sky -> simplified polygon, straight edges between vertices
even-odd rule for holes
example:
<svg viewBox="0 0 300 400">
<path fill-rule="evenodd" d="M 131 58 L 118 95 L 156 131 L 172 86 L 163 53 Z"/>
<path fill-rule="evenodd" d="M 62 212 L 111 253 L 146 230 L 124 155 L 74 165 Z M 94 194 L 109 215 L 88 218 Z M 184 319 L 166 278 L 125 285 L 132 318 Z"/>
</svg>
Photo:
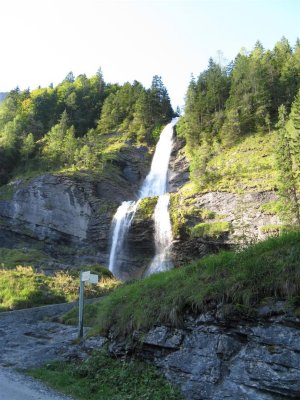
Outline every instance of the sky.
<svg viewBox="0 0 300 400">
<path fill-rule="evenodd" d="M 185 94 L 192 74 L 196 77 L 206 69 L 210 56 L 224 64 L 233 60 L 243 47 L 251 51 L 258 39 L 266 49 L 271 49 L 284 35 L 293 47 L 300 34 L 300 0 L 0 0 L 0 92 L 9 91 L 18 86 L 23 90 L 29 87 L 32 90 L 39 86 L 46 87 L 51 83 L 55 85 L 61 82 L 71 70 L 75 75 L 86 74 L 89 78 L 101 67 L 105 81 L 112 83 L 138 80 L 146 87 L 150 87 L 153 75 L 161 76 L 170 96 L 173 107 L 183 106 Z"/>
</svg>

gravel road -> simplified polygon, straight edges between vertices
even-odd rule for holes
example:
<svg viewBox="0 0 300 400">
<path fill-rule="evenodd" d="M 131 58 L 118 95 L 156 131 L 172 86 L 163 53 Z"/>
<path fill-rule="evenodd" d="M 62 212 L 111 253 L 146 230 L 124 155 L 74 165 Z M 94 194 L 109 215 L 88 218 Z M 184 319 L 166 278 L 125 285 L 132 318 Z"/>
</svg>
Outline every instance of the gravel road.
<svg viewBox="0 0 300 400">
<path fill-rule="evenodd" d="M 33 368 L 41 365 L 53 360 L 64 360 L 69 358 L 85 356 L 94 348 L 98 348 L 102 346 L 105 340 L 104 338 L 92 338 L 85 341 L 79 345 L 73 340 L 77 338 L 78 329 L 74 326 L 68 326 L 53 322 L 51 319 L 71 309 L 75 304 L 65 304 L 46 306 L 23 310 L 0 313 L 0 400 L 64 400 L 69 398 L 61 396 L 48 389 L 40 383 L 29 377 L 16 372 L 11 369 L 24 369 Z"/>
<path fill-rule="evenodd" d="M 72 399 L 69 397 L 61 396 L 48 388 L 37 381 L 29 377 L 20 374 L 2 367 L 0 367 L 0 400 L 63 400 Z"/>
</svg>

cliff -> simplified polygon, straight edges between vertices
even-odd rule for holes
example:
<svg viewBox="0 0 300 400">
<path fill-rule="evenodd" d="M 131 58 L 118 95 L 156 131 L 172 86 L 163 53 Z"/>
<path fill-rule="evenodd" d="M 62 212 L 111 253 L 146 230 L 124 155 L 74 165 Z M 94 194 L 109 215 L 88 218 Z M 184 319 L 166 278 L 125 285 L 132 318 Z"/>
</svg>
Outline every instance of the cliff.
<svg viewBox="0 0 300 400">
<path fill-rule="evenodd" d="M 128 147 L 120 151 L 118 159 L 114 161 L 112 174 L 103 174 L 98 178 L 86 176 L 66 176 L 62 174 L 45 174 L 29 180 L 23 179 L 13 181 L 0 189 L 0 237 L 6 238 L 1 241 L 1 246 L 8 248 L 31 247 L 42 249 L 49 257 L 46 267 L 52 266 L 58 268 L 72 264 L 102 263 L 106 265 L 108 256 L 111 219 L 117 207 L 122 201 L 135 198 L 138 189 L 149 167 L 150 158 L 147 147 Z M 45 262 L 40 266 L 38 261 L 35 266 L 40 267 L 45 267 Z"/>
<path fill-rule="evenodd" d="M 45 174 L 29 180 L 25 179 L 14 180 L 0 189 L 0 234 L 2 246 L 8 248 L 40 248 L 47 254 L 47 261 L 36 262 L 34 266 L 52 269 L 94 263 L 107 265 L 110 242 L 110 226 L 112 218 L 119 204 L 125 200 L 135 199 L 140 186 L 149 169 L 151 157 L 148 148 L 128 145 L 121 148 L 111 165 L 111 171 L 104 171 L 99 177 L 83 175 Z M 277 200 L 277 195 L 273 190 L 255 191 L 236 193 L 222 191 L 194 192 L 185 189 L 189 181 L 189 163 L 185 153 L 184 142 L 177 138 L 171 156 L 169 176 L 169 189 L 172 193 L 170 208 L 174 239 L 173 250 L 174 265 L 179 266 L 210 253 L 216 252 L 220 249 L 242 246 L 265 238 L 271 233 L 276 233 L 280 224 L 279 218 L 268 210 L 267 205 Z M 152 216 L 155 205 L 155 198 L 147 203 L 147 212 L 138 211 L 129 232 L 124 276 L 128 279 L 141 277 L 154 254 L 153 234 L 154 230 Z"/>
</svg>

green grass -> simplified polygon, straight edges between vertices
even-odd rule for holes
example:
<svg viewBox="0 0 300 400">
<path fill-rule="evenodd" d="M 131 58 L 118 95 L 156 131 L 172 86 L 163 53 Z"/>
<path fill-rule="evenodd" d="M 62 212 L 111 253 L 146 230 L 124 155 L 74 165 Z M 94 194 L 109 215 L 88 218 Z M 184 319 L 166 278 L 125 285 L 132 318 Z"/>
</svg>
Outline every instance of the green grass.
<svg viewBox="0 0 300 400">
<path fill-rule="evenodd" d="M 282 206 L 279 200 L 275 201 L 273 201 L 266 203 L 262 204 L 260 207 L 260 211 L 264 212 L 265 214 L 272 215 L 280 215 Z"/>
<path fill-rule="evenodd" d="M 154 275 L 144 280 L 124 285 L 105 298 L 102 302 L 98 304 L 93 317 L 94 333 L 106 334 L 110 331 L 117 336 L 131 335 L 134 330 L 146 330 L 158 324 L 170 324 L 174 326 L 180 325 L 186 312 L 202 312 L 215 308 L 217 304 L 223 304 L 235 310 L 244 310 L 243 313 L 249 313 L 266 298 L 285 299 L 296 302 L 300 299 L 300 232 L 293 232 L 276 238 L 272 238 L 254 245 L 241 252 L 224 252 L 204 258 L 186 267 Z"/>
<path fill-rule="evenodd" d="M 231 227 L 230 223 L 226 221 L 217 221 L 219 222 L 204 223 L 200 223 L 191 228 L 191 236 L 194 237 L 212 238 L 217 239 L 225 233 L 227 233 L 230 231 Z"/>
<path fill-rule="evenodd" d="M 172 388 L 168 382 L 160 375 L 154 367 L 138 361 L 128 361 L 114 359 L 101 352 L 97 352 L 85 361 L 78 363 L 57 363 L 49 364 L 36 370 L 30 371 L 30 375 L 40 379 L 49 384 L 54 388 L 66 394 L 71 395 L 76 399 L 88 400 L 182 400 L 182 397 L 177 390 Z"/>
<path fill-rule="evenodd" d="M 281 233 L 285 232 L 287 228 L 285 225 L 271 224 L 267 224 L 269 225 L 265 225 L 260 228 L 261 232 L 267 234 L 278 235 Z"/>
<path fill-rule="evenodd" d="M 278 183 L 278 174 L 275 161 L 276 134 L 274 132 L 269 134 L 263 134 L 257 133 L 247 137 L 239 143 L 228 149 L 221 149 L 212 157 L 207 166 L 205 179 L 201 180 L 201 176 L 194 180 L 193 184 L 188 184 L 187 188 L 183 189 L 183 192 L 191 194 L 196 192 L 219 191 L 224 191 L 236 193 L 242 193 L 251 191 L 270 190 L 275 188 Z"/>
<path fill-rule="evenodd" d="M 35 264 L 48 259 L 48 256 L 40 250 L 36 249 L 18 249 L 0 248 L 0 267 L 13 268 L 19 265 L 28 265 Z"/>
<path fill-rule="evenodd" d="M 47 276 L 43 273 L 34 271 L 32 267 L 23 267 L 19 266 L 14 269 L 0 269 L 0 311 L 12 310 L 15 309 L 28 308 L 45 304 L 51 304 L 63 302 L 74 301 L 78 299 L 79 287 L 79 272 L 58 272 L 53 276 Z M 121 283 L 109 275 L 102 275 L 97 285 L 86 285 L 85 294 L 86 297 L 99 297 L 108 293 Z M 99 271 L 95 268 L 90 268 L 90 270 L 97 273 Z"/>
</svg>

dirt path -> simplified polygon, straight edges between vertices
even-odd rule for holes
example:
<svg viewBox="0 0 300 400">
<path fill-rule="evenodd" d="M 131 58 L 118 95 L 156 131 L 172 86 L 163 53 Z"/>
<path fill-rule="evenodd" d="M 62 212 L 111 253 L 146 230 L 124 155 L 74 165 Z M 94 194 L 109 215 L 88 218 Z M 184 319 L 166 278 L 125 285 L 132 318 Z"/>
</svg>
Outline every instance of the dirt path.
<svg viewBox="0 0 300 400">
<path fill-rule="evenodd" d="M 30 378 L 4 368 L 0 367 L 0 400 L 68 400 L 72 398 L 60 395 L 38 382 Z"/>
<path fill-rule="evenodd" d="M 79 345 L 74 341 L 77 337 L 78 332 L 77 327 L 64 325 L 51 321 L 51 318 L 66 312 L 74 306 L 74 303 L 66 303 L 64 304 L 47 306 L 30 309 L 0 313 L 0 400 L 38 400 L 62 400 L 66 397 L 59 397 L 32 379 L 15 372 L 11 369 L 26 369 L 36 367 L 54 360 L 61 360 L 80 356 L 84 356 L 95 347 L 100 348 L 105 339 L 100 338 L 96 339 L 90 339 Z"/>
<path fill-rule="evenodd" d="M 2 313 L 0 315 L 0 366 L 5 366 L 24 369 L 41 365 L 53 359 L 60 359 L 63 354 L 72 348 L 74 339 L 77 337 L 77 327 L 64 325 L 49 321 L 49 318 L 61 314 L 74 306 L 74 304 L 64 304 L 62 305 L 54 305 Z"/>
</svg>

